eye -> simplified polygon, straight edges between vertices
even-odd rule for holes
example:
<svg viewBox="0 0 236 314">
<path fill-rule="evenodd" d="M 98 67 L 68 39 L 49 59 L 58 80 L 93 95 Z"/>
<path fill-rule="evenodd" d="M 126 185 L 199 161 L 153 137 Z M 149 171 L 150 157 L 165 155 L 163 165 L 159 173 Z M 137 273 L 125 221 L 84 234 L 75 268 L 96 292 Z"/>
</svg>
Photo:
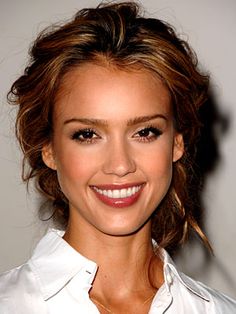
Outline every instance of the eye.
<svg viewBox="0 0 236 314">
<path fill-rule="evenodd" d="M 73 133 L 71 137 L 73 139 L 71 140 L 76 140 L 82 143 L 92 143 L 97 139 L 100 137 L 95 133 L 95 131 L 91 129 L 82 129 Z"/>
<path fill-rule="evenodd" d="M 151 127 L 146 127 L 137 132 L 134 136 L 136 139 L 137 137 L 139 141 L 144 142 L 150 142 L 156 139 L 161 135 L 162 135 L 162 131 L 159 129 L 155 127 L 149 126 Z"/>
</svg>

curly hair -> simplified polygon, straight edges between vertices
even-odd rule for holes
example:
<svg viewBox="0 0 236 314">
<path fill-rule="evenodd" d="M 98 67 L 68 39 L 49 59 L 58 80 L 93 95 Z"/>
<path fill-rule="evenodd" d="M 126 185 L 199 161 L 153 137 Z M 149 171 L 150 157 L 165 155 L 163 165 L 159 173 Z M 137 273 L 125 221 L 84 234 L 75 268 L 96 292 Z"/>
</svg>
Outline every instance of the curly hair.
<svg viewBox="0 0 236 314">
<path fill-rule="evenodd" d="M 41 156 L 42 148 L 50 142 L 53 130 L 52 117 L 54 101 L 61 82 L 65 74 L 75 67 L 88 62 L 100 62 L 104 58 L 113 66 L 128 70 L 136 66 L 155 73 L 164 83 L 170 92 L 174 116 L 176 130 L 183 135 L 185 150 L 183 157 L 173 165 L 173 176 L 171 185 L 167 194 L 152 216 L 152 236 L 161 246 L 167 249 L 173 248 L 184 241 L 191 230 L 196 231 L 205 244 L 209 244 L 197 221 L 194 216 L 194 204 L 192 200 L 191 189 L 192 178 L 194 173 L 192 165 L 196 142 L 200 128 L 198 109 L 206 100 L 209 80 L 208 76 L 199 72 L 196 56 L 187 43 L 176 35 L 175 30 L 168 24 L 156 18 L 146 18 L 142 13 L 139 6 L 133 2 L 102 4 L 95 8 L 83 9 L 77 12 L 73 19 L 62 25 L 53 26 L 43 31 L 36 40 L 30 51 L 30 62 L 23 75 L 15 81 L 8 95 L 9 102 L 19 105 L 16 123 L 16 134 L 24 154 L 22 179 L 27 182 L 33 178 L 37 188 L 51 204 L 52 218 L 65 229 L 69 216 L 69 210 L 68 201 L 59 186 L 56 172 L 45 165 Z"/>
</svg>

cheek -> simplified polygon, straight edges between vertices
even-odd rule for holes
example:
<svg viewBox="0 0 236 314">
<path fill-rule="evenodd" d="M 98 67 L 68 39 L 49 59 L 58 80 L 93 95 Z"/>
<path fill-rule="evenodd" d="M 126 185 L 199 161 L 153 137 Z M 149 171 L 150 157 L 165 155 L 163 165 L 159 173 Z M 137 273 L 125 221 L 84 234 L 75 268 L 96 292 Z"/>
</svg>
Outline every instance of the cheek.
<svg viewBox="0 0 236 314">
<path fill-rule="evenodd" d="M 153 185 L 152 189 L 159 193 L 161 193 L 165 194 L 169 188 L 172 178 L 172 160 L 169 158 L 165 159 L 160 158 L 156 158 L 156 160 L 153 160 L 148 169 L 149 177 L 150 181 Z"/>
<path fill-rule="evenodd" d="M 160 149 L 157 147 L 155 151 L 147 153 L 145 158 L 143 160 L 142 167 L 142 171 L 146 177 L 148 182 L 148 186 L 147 192 L 149 197 L 146 197 L 145 204 L 145 208 L 150 208 L 152 212 L 158 207 L 161 201 L 165 196 L 169 189 L 171 183 L 172 177 L 172 164 L 173 166 L 172 157 L 172 151 L 171 147 L 162 145 Z"/>
<path fill-rule="evenodd" d="M 143 153 L 139 155 L 141 157 L 137 159 L 138 161 L 143 163 L 142 164 L 142 168 L 145 169 L 145 172 L 155 179 L 167 179 L 167 178 L 172 176 L 172 164 L 173 164 L 172 160 L 173 156 L 172 151 L 172 144 L 170 143 L 165 143 L 162 145 L 155 145 L 157 146 L 152 148 L 154 149 L 147 150 Z"/>
<path fill-rule="evenodd" d="M 89 158 L 88 154 L 83 153 L 78 149 L 72 148 L 74 149 L 68 149 L 58 153 L 56 158 L 57 168 L 58 179 L 62 190 L 73 189 L 73 186 L 77 187 L 82 184 L 88 182 L 89 180 L 94 174 L 97 170 L 97 162 L 96 158 Z"/>
</svg>

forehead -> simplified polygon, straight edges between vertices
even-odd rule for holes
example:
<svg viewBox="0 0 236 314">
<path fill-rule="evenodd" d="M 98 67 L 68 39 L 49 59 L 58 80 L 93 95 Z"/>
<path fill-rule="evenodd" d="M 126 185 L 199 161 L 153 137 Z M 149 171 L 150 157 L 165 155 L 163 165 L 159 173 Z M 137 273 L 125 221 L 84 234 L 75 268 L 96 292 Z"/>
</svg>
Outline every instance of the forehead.
<svg viewBox="0 0 236 314">
<path fill-rule="evenodd" d="M 142 68 L 136 69 L 128 69 L 124 70 L 109 66 L 100 65 L 88 63 L 77 67 L 67 73 L 63 78 L 56 96 L 55 107 L 55 116 L 68 115 L 89 115 L 98 118 L 105 115 L 109 118 L 111 113 L 116 114 L 116 117 L 135 114 L 145 115 L 148 114 L 154 114 L 159 111 L 164 114 L 170 114 L 171 110 L 170 98 L 170 94 L 167 88 L 159 78 L 153 73 Z"/>
</svg>

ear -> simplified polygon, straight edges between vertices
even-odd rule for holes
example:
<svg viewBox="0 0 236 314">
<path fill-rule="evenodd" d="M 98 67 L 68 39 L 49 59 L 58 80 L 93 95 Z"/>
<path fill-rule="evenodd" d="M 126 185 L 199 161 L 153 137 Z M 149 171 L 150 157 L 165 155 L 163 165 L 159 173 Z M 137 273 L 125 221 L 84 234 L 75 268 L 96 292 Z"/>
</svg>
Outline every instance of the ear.
<svg viewBox="0 0 236 314">
<path fill-rule="evenodd" d="M 175 162 L 179 160 L 183 155 L 184 151 L 184 143 L 182 134 L 178 133 L 176 133 L 174 137 L 173 154 L 173 162 Z"/>
<path fill-rule="evenodd" d="M 42 158 L 46 166 L 52 169 L 52 170 L 56 170 L 57 169 L 55 159 L 53 150 L 52 145 L 50 142 L 49 144 L 45 145 L 42 150 Z"/>
</svg>

